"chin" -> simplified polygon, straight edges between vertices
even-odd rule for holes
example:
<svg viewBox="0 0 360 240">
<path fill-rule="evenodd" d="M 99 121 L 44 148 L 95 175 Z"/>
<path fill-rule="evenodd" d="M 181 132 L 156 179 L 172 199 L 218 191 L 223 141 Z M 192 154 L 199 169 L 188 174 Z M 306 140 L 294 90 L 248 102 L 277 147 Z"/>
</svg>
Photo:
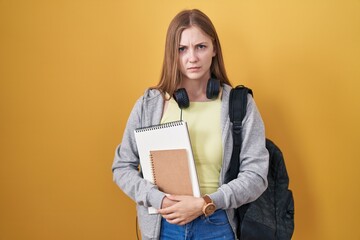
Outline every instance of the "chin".
<svg viewBox="0 0 360 240">
<path fill-rule="evenodd" d="M 190 80 L 199 80 L 204 79 L 206 74 L 202 73 L 201 74 L 199 73 L 194 73 L 190 74 L 187 74 L 185 77 Z M 208 80 L 207 78 L 206 80 Z"/>
</svg>

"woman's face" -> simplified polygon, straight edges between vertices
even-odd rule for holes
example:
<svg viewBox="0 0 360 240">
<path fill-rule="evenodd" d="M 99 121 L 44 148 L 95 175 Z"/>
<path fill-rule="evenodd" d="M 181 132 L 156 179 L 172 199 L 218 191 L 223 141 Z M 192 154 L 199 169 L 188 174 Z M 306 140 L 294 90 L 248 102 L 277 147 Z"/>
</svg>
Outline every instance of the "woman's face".
<svg viewBox="0 0 360 240">
<path fill-rule="evenodd" d="M 180 41 L 179 52 L 179 57 L 180 71 L 183 76 L 183 80 L 192 80 L 205 81 L 207 82 L 210 77 L 210 67 L 212 62 L 212 58 L 216 55 L 211 38 L 196 26 L 191 27 L 186 29 L 182 32 Z"/>
</svg>

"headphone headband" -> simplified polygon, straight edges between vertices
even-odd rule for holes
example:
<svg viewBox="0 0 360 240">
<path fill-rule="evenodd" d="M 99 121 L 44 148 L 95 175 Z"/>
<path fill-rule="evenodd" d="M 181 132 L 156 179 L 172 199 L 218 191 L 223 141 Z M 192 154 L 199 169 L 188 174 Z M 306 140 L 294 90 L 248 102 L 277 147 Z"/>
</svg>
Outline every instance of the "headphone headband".
<svg viewBox="0 0 360 240">
<path fill-rule="evenodd" d="M 206 97 L 209 99 L 214 99 L 218 97 L 220 90 L 220 80 L 217 79 L 213 77 L 212 77 L 208 80 L 206 92 Z M 178 105 L 180 109 L 188 108 L 190 104 L 189 98 L 185 88 L 181 88 L 175 91 L 173 96 Z"/>
</svg>

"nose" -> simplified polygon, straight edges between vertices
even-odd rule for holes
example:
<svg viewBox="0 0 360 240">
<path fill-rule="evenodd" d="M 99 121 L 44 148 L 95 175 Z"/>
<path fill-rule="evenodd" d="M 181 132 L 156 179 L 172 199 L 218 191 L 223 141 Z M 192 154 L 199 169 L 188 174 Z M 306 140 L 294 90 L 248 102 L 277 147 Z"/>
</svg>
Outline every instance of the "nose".
<svg viewBox="0 0 360 240">
<path fill-rule="evenodd" d="M 190 49 L 190 51 L 188 51 L 188 60 L 190 63 L 194 63 L 198 61 L 198 57 L 197 54 L 194 49 Z"/>
</svg>

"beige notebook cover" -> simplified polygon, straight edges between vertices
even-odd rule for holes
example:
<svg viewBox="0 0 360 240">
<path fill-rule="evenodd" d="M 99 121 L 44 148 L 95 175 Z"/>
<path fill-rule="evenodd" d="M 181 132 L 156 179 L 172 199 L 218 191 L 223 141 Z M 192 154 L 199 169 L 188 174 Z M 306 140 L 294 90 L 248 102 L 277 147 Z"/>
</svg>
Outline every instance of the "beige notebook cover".
<svg viewBox="0 0 360 240">
<path fill-rule="evenodd" d="M 173 149 L 171 150 L 162 150 L 150 151 L 150 157 L 152 162 L 154 182 L 159 188 L 163 192 L 168 194 L 183 195 L 193 195 L 192 185 L 191 181 L 188 161 L 186 149 Z"/>
<path fill-rule="evenodd" d="M 193 194 L 192 195 L 196 197 L 201 197 L 196 168 L 191 145 L 187 124 L 185 121 L 176 121 L 158 125 L 135 129 L 134 132 L 139 156 L 140 160 L 141 170 L 144 178 L 152 183 L 154 183 L 152 167 L 150 156 L 150 151 L 181 149 L 186 149 L 187 156 Z M 153 207 L 149 207 L 149 214 L 156 214 L 157 210 Z"/>
</svg>

